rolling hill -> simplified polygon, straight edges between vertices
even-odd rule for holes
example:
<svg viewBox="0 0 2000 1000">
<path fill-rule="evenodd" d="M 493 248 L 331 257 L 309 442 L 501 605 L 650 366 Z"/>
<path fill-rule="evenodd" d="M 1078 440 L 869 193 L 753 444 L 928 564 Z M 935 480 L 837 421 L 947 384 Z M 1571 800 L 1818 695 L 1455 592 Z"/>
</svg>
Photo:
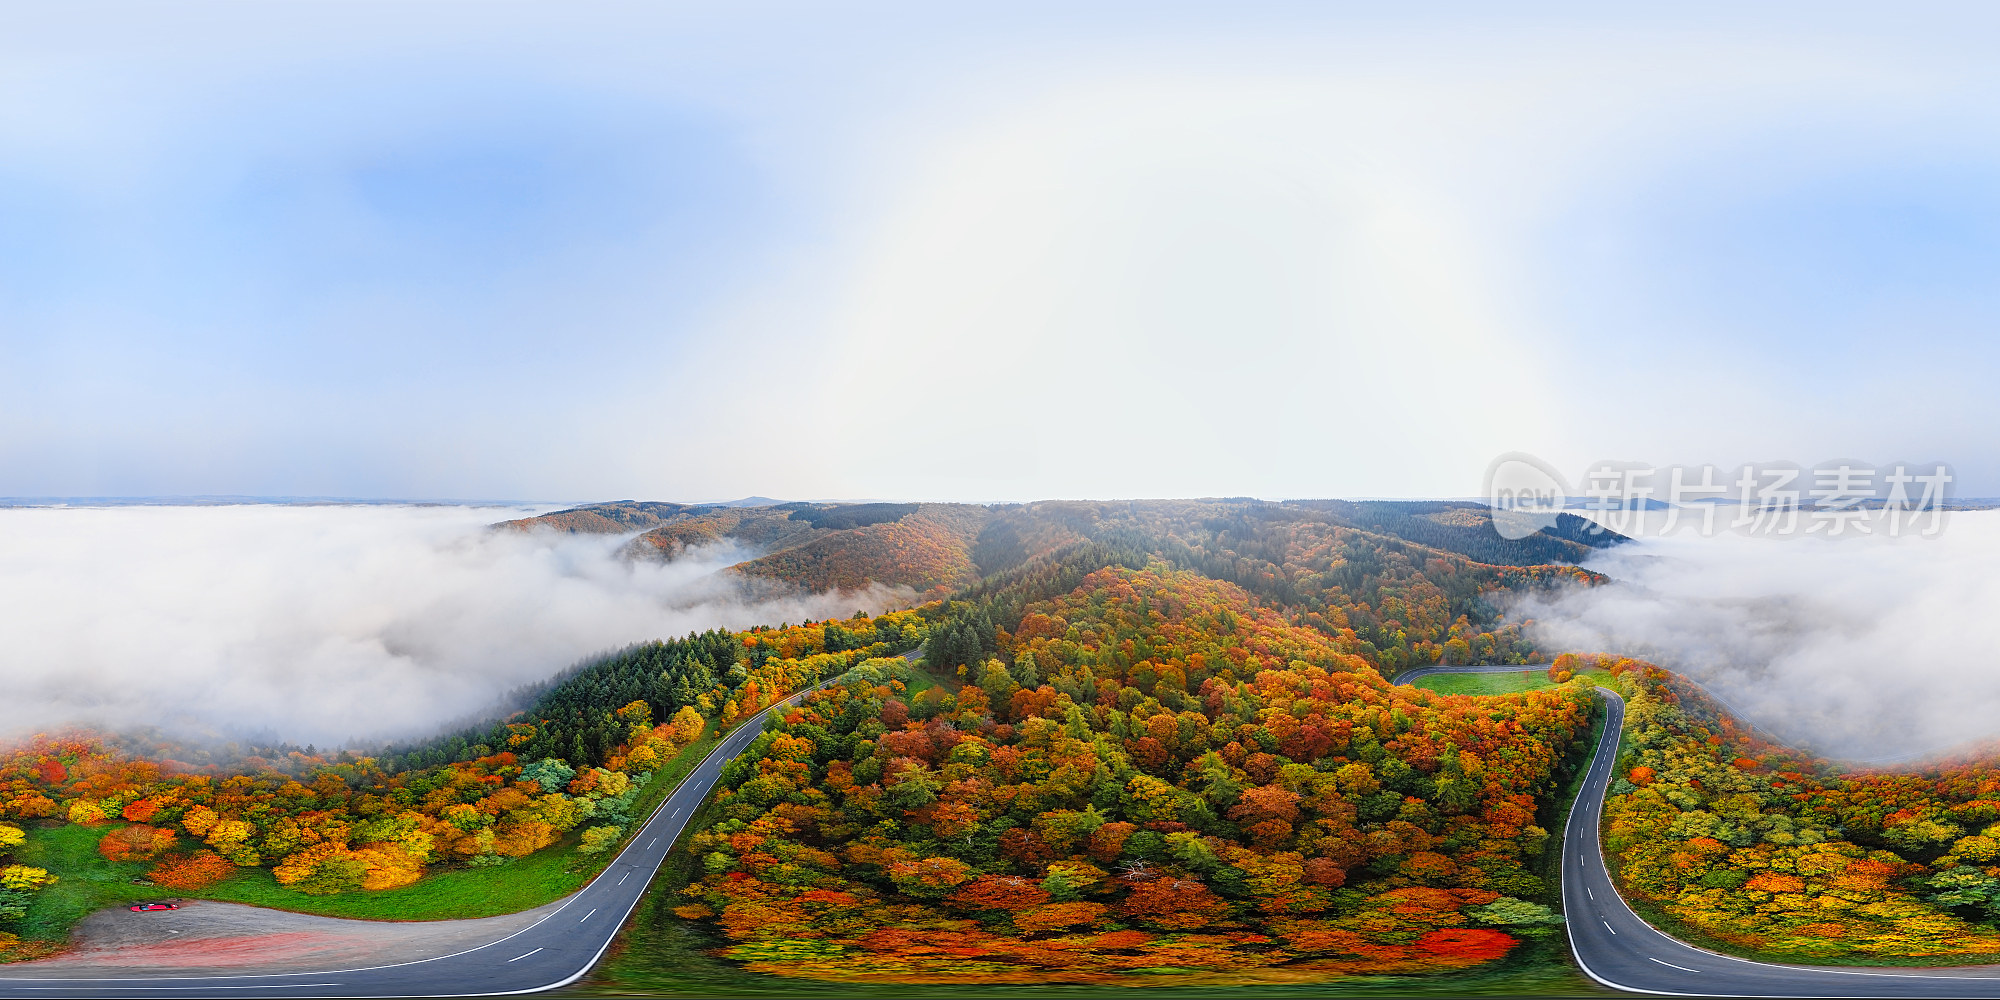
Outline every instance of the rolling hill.
<svg viewBox="0 0 2000 1000">
<path fill-rule="evenodd" d="M 633 558 L 673 558 L 692 548 L 733 541 L 760 554 L 731 568 L 744 576 L 794 584 L 815 591 L 858 589 L 873 584 L 908 588 L 921 597 L 936 598 L 1083 543 L 1126 545 L 1154 553 L 1185 546 L 1191 555 L 1231 546 L 1230 538 L 1260 537 L 1276 530 L 1314 533 L 1359 532 L 1417 546 L 1420 554 L 1494 567 L 1524 567 L 1579 562 L 1592 551 L 1623 539 L 1568 514 L 1555 527 L 1521 540 L 1506 540 L 1493 531 L 1486 507 L 1471 502 L 1317 500 L 1270 502 L 1246 499 L 1046 502 L 1024 504 L 869 503 L 857 504 L 776 503 L 765 506 L 692 505 L 627 501 L 590 505 L 503 523 L 505 529 L 619 534 L 636 533 L 627 550 Z"/>
</svg>

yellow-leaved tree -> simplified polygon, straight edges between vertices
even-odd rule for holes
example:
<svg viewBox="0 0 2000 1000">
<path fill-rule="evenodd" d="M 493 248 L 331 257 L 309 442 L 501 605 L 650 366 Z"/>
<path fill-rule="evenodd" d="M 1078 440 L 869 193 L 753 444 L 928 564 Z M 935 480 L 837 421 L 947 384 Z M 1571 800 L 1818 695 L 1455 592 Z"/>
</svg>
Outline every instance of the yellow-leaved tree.
<svg viewBox="0 0 2000 1000">
<path fill-rule="evenodd" d="M 691 706 L 682 706 L 671 719 L 677 742 L 684 746 L 692 743 L 700 737 L 706 724 L 701 714 Z"/>
</svg>

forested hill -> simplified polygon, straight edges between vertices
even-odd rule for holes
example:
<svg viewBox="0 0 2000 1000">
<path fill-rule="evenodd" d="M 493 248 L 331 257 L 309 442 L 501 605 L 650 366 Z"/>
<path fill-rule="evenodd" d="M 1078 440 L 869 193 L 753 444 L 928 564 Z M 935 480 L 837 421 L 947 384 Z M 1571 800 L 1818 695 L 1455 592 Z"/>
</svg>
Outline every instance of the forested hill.
<svg viewBox="0 0 2000 1000">
<path fill-rule="evenodd" d="M 623 502 L 593 505 L 505 523 L 504 529 L 608 533 L 638 532 L 628 551 L 637 558 L 672 557 L 691 547 L 734 541 L 762 554 L 733 568 L 743 575 L 791 583 L 816 591 L 859 588 L 871 583 L 908 588 L 926 597 L 941 597 L 1082 543 L 1109 544 L 1156 554 L 1231 562 L 1231 568 L 1210 567 L 1224 578 L 1235 579 L 1237 562 L 1264 564 L 1268 573 L 1285 564 L 1267 551 L 1277 537 L 1316 534 L 1330 540 L 1337 529 L 1378 537 L 1362 546 L 1369 551 L 1406 542 L 1421 547 L 1414 554 L 1493 566 L 1528 567 L 1578 563 L 1592 551 L 1624 539 L 1572 515 L 1563 515 L 1554 528 L 1514 541 L 1495 533 L 1486 507 L 1477 503 L 1314 500 L 1276 503 L 1245 499 L 1104 502 L 1058 501 L 1004 505 L 867 503 L 841 504 L 786 503 L 755 507 Z M 1299 595 L 1283 585 L 1271 597 L 1285 604 L 1298 603 Z M 1258 593 L 1268 589 L 1254 580 L 1236 580 Z"/>
<path fill-rule="evenodd" d="M 653 528 L 687 512 L 706 509 L 676 503 L 622 501 L 568 509 L 531 518 L 503 522 L 499 527 L 525 530 L 531 527 L 565 532 L 590 534 L 617 533 Z"/>
<path fill-rule="evenodd" d="M 626 501 L 571 509 L 500 524 L 503 529 L 603 533 L 639 532 L 626 551 L 635 558 L 673 558 L 688 549 L 732 541 L 762 554 L 733 568 L 744 576 L 791 583 L 816 591 L 863 588 L 872 583 L 907 588 L 926 597 L 940 597 L 980 579 L 969 553 L 992 513 L 985 506 L 954 504 L 823 504 L 787 503 L 764 506 L 694 506 Z"/>
<path fill-rule="evenodd" d="M 1483 505 L 1461 502 L 1361 501 L 1296 501 L 1297 506 L 1324 511 L 1356 526 L 1382 532 L 1465 555 L 1482 562 L 1519 566 L 1582 561 L 1591 551 L 1620 543 L 1627 538 L 1574 514 L 1558 514 L 1556 525 L 1521 540 L 1504 539 L 1493 529 L 1489 511 Z"/>
<path fill-rule="evenodd" d="M 1115 551 L 1103 547 L 1055 572 L 1022 575 L 978 602 L 951 602 L 950 620 L 933 625 L 922 677 L 896 661 L 875 661 L 787 713 L 725 769 L 713 809 L 687 843 L 700 864 L 687 891 L 655 896 L 657 908 L 708 926 L 718 954 L 751 972 L 832 983 L 1225 986 L 1283 983 L 1294 988 L 1361 975 L 1406 975 L 1470 969 L 1519 953 L 1527 963 L 1559 946 L 1554 900 L 1554 792 L 1584 759 L 1573 751 L 1590 731 L 1589 682 L 1489 699 L 1439 695 L 1387 683 L 1339 637 L 1292 623 L 1236 586 L 1186 570 L 1113 566 L 1070 580 L 1068 572 Z M 1011 630 L 991 617 L 1029 596 Z"/>
</svg>

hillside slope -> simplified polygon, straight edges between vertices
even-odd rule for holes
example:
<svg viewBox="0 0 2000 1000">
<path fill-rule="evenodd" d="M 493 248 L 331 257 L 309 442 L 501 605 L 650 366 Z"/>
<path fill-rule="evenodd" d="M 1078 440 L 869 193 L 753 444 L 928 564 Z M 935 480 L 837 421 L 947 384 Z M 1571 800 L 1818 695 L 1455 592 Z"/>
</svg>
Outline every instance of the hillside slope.
<svg viewBox="0 0 2000 1000">
<path fill-rule="evenodd" d="M 1465 578 L 1463 586 L 1440 585 L 1456 597 L 1468 598 L 1512 568 L 1529 569 L 1579 562 L 1595 549 L 1623 539 L 1567 514 L 1557 528 L 1513 541 L 1493 531 L 1486 507 L 1460 502 L 1259 501 L 1258 500 L 1060 501 L 985 506 L 966 504 L 779 504 L 760 508 L 621 503 L 579 508 L 507 523 L 507 527 L 610 532 L 640 531 L 626 551 L 638 558 L 671 558 L 691 548 L 733 541 L 760 553 L 733 569 L 741 574 L 821 591 L 879 584 L 908 588 L 925 597 L 939 597 L 1086 544 L 1108 545 L 1166 558 L 1237 583 L 1266 598 L 1314 615 L 1356 606 L 1387 563 L 1401 563 L 1395 573 L 1423 573 L 1433 560 Z M 1446 617 L 1490 618 L 1489 610 L 1463 602 Z M 1425 622 L 1426 635 L 1445 642 L 1436 622 Z"/>
<path fill-rule="evenodd" d="M 622 501 L 568 509 L 528 518 L 511 520 L 494 525 L 499 529 L 524 531 L 536 529 L 585 534 L 615 534 L 648 529 L 672 520 L 692 510 L 702 509 L 676 503 Z"/>
<path fill-rule="evenodd" d="M 638 531 L 625 552 L 633 558 L 676 558 L 688 549 L 733 542 L 760 553 L 731 569 L 742 576 L 792 584 L 813 591 L 862 589 L 872 584 L 906 588 L 931 599 L 977 582 L 979 575 L 971 554 L 979 533 L 992 514 L 987 507 L 963 504 L 829 504 L 785 503 L 766 506 L 687 505 L 622 501 L 570 509 L 502 523 L 504 529 L 618 534 Z"/>
<path fill-rule="evenodd" d="M 1393 686 L 1319 630 L 1290 624 L 1239 588 L 1183 571 L 1101 569 L 1063 597 L 1030 605 L 1022 629 L 961 683 L 912 696 L 888 675 L 814 695 L 726 770 L 716 825 L 692 838 L 705 873 L 679 914 L 713 922 L 730 943 L 725 953 L 754 972 L 827 981 L 1156 984 L 1306 982 L 1349 975 L 1448 971 L 1491 963 L 1555 923 L 1542 870 L 1549 835 L 1538 822 L 1573 743 L 1590 729 L 1586 686 L 1477 700 Z"/>
</svg>

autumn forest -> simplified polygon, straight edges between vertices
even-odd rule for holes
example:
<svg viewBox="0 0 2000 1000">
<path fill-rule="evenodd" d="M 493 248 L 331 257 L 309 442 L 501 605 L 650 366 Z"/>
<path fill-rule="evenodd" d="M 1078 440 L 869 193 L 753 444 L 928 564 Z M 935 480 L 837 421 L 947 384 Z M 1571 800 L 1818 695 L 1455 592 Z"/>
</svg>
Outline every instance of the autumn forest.
<svg viewBox="0 0 2000 1000">
<path fill-rule="evenodd" d="M 724 774 L 641 918 L 679 922 L 704 958 L 749 975 L 839 983 L 1179 985 L 1288 984 L 1563 963 L 1557 834 L 1604 715 L 1593 685 L 1615 685 L 1630 705 L 1604 832 L 1615 875 L 1650 918 L 1715 947 L 1799 961 L 1944 960 L 2000 955 L 2000 759 L 1992 747 L 1915 773 L 1847 770 L 1764 741 L 1673 672 L 1593 651 L 1544 648 L 1509 608 L 1518 595 L 1602 582 L 1576 563 L 1619 538 L 1574 519 L 1521 541 L 1500 539 L 1473 504 L 1217 501 L 1128 503 L 782 505 L 744 509 L 619 503 L 559 512 L 496 529 L 630 535 L 627 558 L 662 559 L 729 539 L 760 554 L 728 572 L 747 591 L 786 587 L 892 595 L 874 614 L 649 640 L 558 674 L 500 717 L 418 742 L 332 753 L 297 747 L 221 760 L 85 733 L 45 734 L 11 748 L 0 769 L 0 911 L 9 958 L 34 958 L 62 947 L 45 912 L 66 880 L 87 877 L 23 854 L 53 837 L 89 838 L 96 860 L 167 892 L 229 899 L 232 885 L 270 886 L 264 905 L 316 906 L 558 858 L 571 879 L 588 878 L 719 735 L 793 694 Z M 1395 680 L 1416 667 L 1520 664 L 1537 682 L 1513 694 L 1442 694 Z"/>
</svg>

